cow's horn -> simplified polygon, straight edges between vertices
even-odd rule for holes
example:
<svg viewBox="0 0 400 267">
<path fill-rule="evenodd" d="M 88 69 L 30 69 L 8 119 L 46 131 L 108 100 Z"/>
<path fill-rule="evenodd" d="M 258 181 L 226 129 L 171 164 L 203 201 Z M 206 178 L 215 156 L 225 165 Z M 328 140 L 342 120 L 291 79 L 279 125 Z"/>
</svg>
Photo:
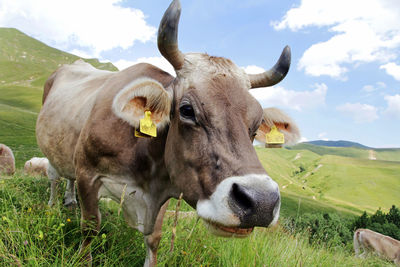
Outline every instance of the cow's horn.
<svg viewBox="0 0 400 267">
<path fill-rule="evenodd" d="M 183 53 L 179 50 L 177 41 L 179 18 L 180 20 L 181 9 L 180 0 L 174 0 L 166 11 L 160 23 L 158 34 L 158 46 L 159 50 L 164 57 L 169 61 L 176 70 L 178 70 L 182 68 L 184 61 L 184 57 Z"/>
<path fill-rule="evenodd" d="M 251 83 L 251 88 L 267 87 L 274 85 L 278 83 L 285 77 L 288 72 L 290 67 L 291 57 L 291 51 L 289 46 L 286 46 L 283 50 L 281 55 L 277 63 L 269 70 L 263 73 L 257 74 L 248 74 L 249 79 Z"/>
</svg>

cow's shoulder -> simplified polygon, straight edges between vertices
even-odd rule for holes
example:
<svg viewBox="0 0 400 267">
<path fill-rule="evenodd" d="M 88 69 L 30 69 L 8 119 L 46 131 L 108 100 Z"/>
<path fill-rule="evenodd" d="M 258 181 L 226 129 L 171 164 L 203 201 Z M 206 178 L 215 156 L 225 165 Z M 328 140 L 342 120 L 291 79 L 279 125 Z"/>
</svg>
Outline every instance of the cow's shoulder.
<svg viewBox="0 0 400 267">
<path fill-rule="evenodd" d="M 159 83 L 166 90 L 170 90 L 169 86 L 174 78 L 172 75 L 150 64 L 144 63 L 139 63 L 121 71 L 113 73 L 101 87 L 98 92 L 91 112 L 83 127 L 75 155 L 75 161 L 87 168 L 91 166 L 102 169 L 107 169 L 107 172 L 116 175 L 124 175 L 123 172 L 134 172 L 144 176 L 147 170 L 145 167 L 150 167 L 154 159 L 150 161 L 150 139 L 136 138 L 134 133 L 135 128 L 125 120 L 117 116 L 113 108 L 113 103 L 115 98 L 119 93 L 133 84 L 137 81 L 144 81 L 148 79 Z M 166 136 L 166 132 L 158 132 L 157 137 L 151 142 L 155 148 L 153 152 L 158 158 L 162 156 Z M 141 163 L 132 165 L 132 162 Z"/>
</svg>

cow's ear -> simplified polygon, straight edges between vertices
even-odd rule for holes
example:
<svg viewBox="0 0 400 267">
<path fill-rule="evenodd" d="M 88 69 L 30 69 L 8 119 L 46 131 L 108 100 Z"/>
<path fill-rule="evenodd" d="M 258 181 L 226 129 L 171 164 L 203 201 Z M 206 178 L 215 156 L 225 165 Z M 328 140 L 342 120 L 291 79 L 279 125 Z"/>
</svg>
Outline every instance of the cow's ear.
<svg viewBox="0 0 400 267">
<path fill-rule="evenodd" d="M 114 113 L 119 117 L 129 123 L 133 127 L 138 128 L 140 119 L 144 117 L 146 111 L 151 111 L 151 118 L 158 128 L 162 128 L 169 123 L 171 105 L 172 97 L 172 93 L 167 92 L 159 82 L 149 78 L 143 78 L 145 79 L 140 79 L 133 82 L 124 87 L 114 98 L 112 106 Z"/>
<path fill-rule="evenodd" d="M 284 134 L 285 145 L 291 145 L 297 143 L 300 137 L 300 132 L 297 126 L 294 122 L 290 117 L 280 110 L 276 108 L 267 108 L 263 110 L 263 120 L 257 132 L 256 139 L 262 143 L 266 143 L 266 134 L 270 132 L 272 126 L 276 126 L 280 132 Z"/>
</svg>

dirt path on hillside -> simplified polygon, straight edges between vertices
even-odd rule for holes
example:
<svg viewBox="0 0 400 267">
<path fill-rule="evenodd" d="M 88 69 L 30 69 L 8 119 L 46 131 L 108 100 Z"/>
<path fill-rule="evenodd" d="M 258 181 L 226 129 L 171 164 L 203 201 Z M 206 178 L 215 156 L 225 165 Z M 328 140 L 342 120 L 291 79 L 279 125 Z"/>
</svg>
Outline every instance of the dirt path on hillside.
<svg viewBox="0 0 400 267">
<path fill-rule="evenodd" d="M 0 103 L 0 106 L 7 107 L 5 108 L 13 109 L 18 111 L 32 114 L 37 115 L 38 115 L 38 112 L 34 112 L 29 110 L 20 108 L 5 104 Z"/>
<path fill-rule="evenodd" d="M 294 159 L 295 160 L 300 159 L 302 155 L 300 154 L 302 153 L 297 153 Z"/>
<path fill-rule="evenodd" d="M 321 164 L 319 164 L 312 172 L 308 172 L 303 178 L 304 179 L 311 175 L 311 173 L 315 173 L 316 172 L 322 167 L 324 166 Z"/>
<path fill-rule="evenodd" d="M 368 156 L 369 160 L 376 160 L 376 155 L 374 150 L 369 150 L 369 158 Z"/>
</svg>

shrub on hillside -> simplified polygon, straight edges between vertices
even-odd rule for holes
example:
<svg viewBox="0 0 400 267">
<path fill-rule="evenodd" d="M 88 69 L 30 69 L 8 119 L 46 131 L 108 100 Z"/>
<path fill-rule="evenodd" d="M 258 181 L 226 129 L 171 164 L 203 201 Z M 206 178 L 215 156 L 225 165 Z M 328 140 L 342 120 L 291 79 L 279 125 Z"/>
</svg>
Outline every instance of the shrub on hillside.
<svg viewBox="0 0 400 267">
<path fill-rule="evenodd" d="M 325 244 L 329 246 L 342 246 L 346 244 L 352 240 L 352 234 L 349 228 L 349 222 L 341 218 L 335 214 L 326 214 L 328 213 L 320 214 L 315 214 L 307 213 L 296 219 L 292 219 L 287 222 L 285 227 L 292 232 L 305 231 L 308 235 L 310 244 Z"/>
<path fill-rule="evenodd" d="M 354 221 L 351 228 L 353 231 L 359 228 L 366 228 L 377 232 L 391 237 L 400 240 L 400 211 L 394 204 L 386 215 L 380 208 L 374 214 L 370 216 L 365 212 L 358 218 Z"/>
</svg>

